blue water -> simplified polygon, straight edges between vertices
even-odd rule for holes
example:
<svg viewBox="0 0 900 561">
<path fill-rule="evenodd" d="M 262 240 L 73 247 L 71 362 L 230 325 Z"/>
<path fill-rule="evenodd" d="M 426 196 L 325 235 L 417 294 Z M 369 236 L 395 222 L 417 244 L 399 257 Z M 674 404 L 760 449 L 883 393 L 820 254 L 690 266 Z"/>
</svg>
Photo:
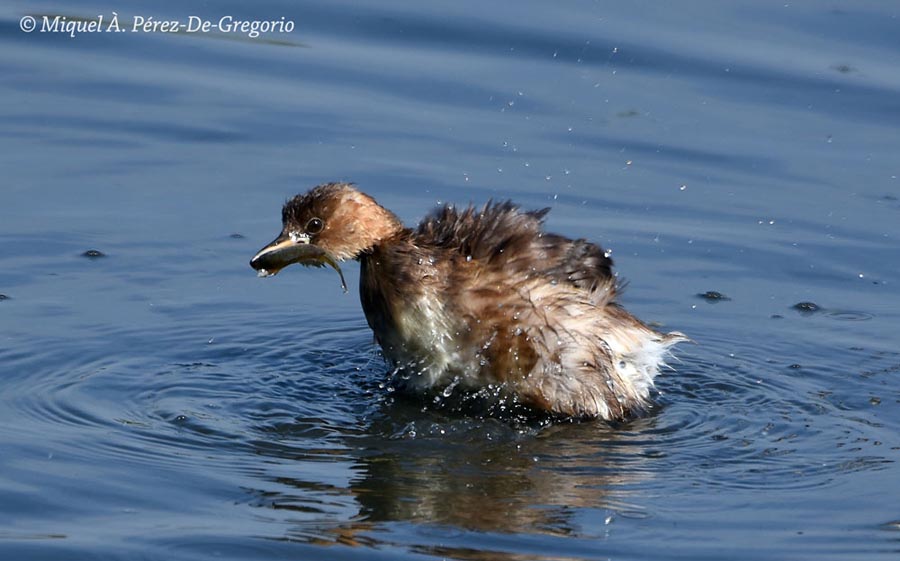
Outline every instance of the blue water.
<svg viewBox="0 0 900 561">
<path fill-rule="evenodd" d="M 610 559 L 895 559 L 900 551 L 900 63 L 900 8 L 891 2 L 377 2 L 27 2 L 0 6 L 0 508 L 0 559 L 365 559 L 555 560 Z M 412 224 L 438 203 L 510 198 L 528 208 L 552 207 L 547 228 L 608 246 L 628 287 L 623 303 L 640 318 L 692 336 L 657 383 L 656 405 L 649 416 L 616 426 L 596 422 L 525 425 L 440 411 L 394 398 L 354 290 L 345 296 L 333 271 L 292 269 L 264 282 L 247 266 L 250 256 L 277 233 L 284 198 L 331 180 L 350 180 Z M 190 17 L 294 21 L 291 33 L 131 33 L 135 16 L 185 21 Z M 22 16 L 61 15 L 73 21 L 109 20 L 115 10 L 126 33 L 23 33 Z M 360 269 L 349 263 L 344 272 L 353 287 Z M 793 308 L 803 301 L 818 305 L 812 313 Z"/>
</svg>

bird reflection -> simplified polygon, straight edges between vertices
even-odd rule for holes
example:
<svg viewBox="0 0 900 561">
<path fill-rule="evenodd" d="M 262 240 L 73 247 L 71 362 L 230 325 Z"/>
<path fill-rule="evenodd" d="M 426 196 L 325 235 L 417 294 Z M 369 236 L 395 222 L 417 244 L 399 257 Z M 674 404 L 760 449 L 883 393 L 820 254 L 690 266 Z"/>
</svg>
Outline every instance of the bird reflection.
<svg viewBox="0 0 900 561">
<path fill-rule="evenodd" d="M 259 442 L 259 454 L 298 461 L 297 472 L 308 473 L 302 462 L 316 462 L 310 469 L 346 472 L 345 485 L 325 485 L 296 477 L 266 475 L 277 491 L 256 491 L 256 505 L 289 512 L 290 528 L 281 539 L 321 545 L 380 546 L 384 533 L 379 531 L 385 524 L 405 522 L 460 531 L 558 536 L 596 535 L 598 528 L 582 529 L 575 514 L 583 509 L 634 510 L 627 502 L 627 487 L 646 477 L 649 470 L 640 468 L 649 459 L 640 445 L 627 440 L 637 423 L 642 431 L 654 420 L 646 417 L 616 428 L 602 423 L 566 423 L 537 426 L 516 426 L 492 419 L 454 419 L 422 413 L 418 408 L 393 405 L 389 416 L 379 416 L 363 432 L 343 434 L 338 446 L 311 451 Z M 466 551 L 422 551 L 426 553 L 466 559 Z M 505 553 L 496 559 L 517 559 Z M 485 560 L 484 551 L 478 551 L 477 558 Z"/>
</svg>

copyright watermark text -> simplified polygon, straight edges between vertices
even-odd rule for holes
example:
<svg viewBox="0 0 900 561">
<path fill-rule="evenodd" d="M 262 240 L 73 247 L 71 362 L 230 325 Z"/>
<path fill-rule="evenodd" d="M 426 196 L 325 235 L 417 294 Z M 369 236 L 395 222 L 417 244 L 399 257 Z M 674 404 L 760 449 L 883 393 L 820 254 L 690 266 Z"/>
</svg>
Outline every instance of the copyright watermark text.
<svg viewBox="0 0 900 561">
<path fill-rule="evenodd" d="M 135 16 L 127 20 L 119 18 L 117 12 L 112 12 L 111 16 L 99 15 L 95 18 L 80 18 L 58 15 L 26 15 L 20 19 L 20 28 L 22 32 L 56 33 L 67 34 L 74 39 L 78 34 L 93 33 L 207 33 L 240 34 L 254 39 L 263 35 L 291 33 L 295 28 L 294 22 L 283 17 L 271 20 L 241 20 L 229 15 L 223 16 L 217 19 L 209 19 L 198 16 L 189 16 L 186 20 L 172 19 L 158 19 L 152 16 Z"/>
</svg>

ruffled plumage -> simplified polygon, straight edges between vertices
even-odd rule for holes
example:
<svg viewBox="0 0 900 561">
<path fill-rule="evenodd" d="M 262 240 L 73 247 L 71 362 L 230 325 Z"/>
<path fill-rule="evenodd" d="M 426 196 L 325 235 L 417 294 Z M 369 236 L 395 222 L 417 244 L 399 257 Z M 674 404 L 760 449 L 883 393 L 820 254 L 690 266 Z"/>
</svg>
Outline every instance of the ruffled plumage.
<svg viewBox="0 0 900 561">
<path fill-rule="evenodd" d="M 544 232 L 543 219 L 549 209 L 524 212 L 511 202 L 491 202 L 481 208 L 440 207 L 413 229 L 404 228 L 397 218 L 349 184 L 330 184 L 286 203 L 284 229 L 299 228 L 311 214 L 322 214 L 331 231 L 312 242 L 329 251 L 329 240 L 340 239 L 341 257 L 353 256 L 361 262 L 360 295 L 366 318 L 394 371 L 398 385 L 409 392 L 428 392 L 449 388 L 454 391 L 483 393 L 487 387 L 495 397 L 564 416 L 622 419 L 646 408 L 654 380 L 671 346 L 686 338 L 679 333 L 660 334 L 627 312 L 616 302 L 617 286 L 609 254 L 593 243 Z M 379 224 L 377 240 L 358 234 L 365 224 Z M 336 210 L 353 202 L 355 216 Z"/>
</svg>

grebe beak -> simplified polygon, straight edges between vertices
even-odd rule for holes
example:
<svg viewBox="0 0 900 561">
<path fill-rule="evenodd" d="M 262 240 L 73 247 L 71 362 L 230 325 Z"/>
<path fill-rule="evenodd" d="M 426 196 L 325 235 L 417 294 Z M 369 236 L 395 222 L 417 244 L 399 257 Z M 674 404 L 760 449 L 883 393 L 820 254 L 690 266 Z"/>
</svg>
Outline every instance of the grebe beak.
<svg viewBox="0 0 900 561">
<path fill-rule="evenodd" d="M 334 257 L 326 250 L 316 245 L 310 243 L 308 236 L 283 233 L 274 240 L 261 249 L 250 261 L 250 266 L 257 271 L 260 277 L 273 276 L 286 266 L 296 263 L 308 266 L 320 267 L 328 265 L 335 269 L 339 274 L 343 290 L 347 293 L 347 288 L 341 271 Z"/>
</svg>

